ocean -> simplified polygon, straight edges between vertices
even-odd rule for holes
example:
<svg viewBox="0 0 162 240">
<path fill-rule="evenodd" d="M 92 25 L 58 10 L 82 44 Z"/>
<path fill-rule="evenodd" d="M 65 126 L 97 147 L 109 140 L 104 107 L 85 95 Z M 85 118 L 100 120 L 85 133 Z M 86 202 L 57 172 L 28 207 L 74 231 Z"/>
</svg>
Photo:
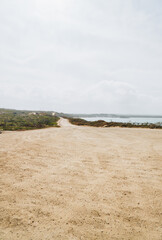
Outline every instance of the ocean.
<svg viewBox="0 0 162 240">
<path fill-rule="evenodd" d="M 138 124 L 147 123 L 160 123 L 161 126 L 162 124 L 162 118 L 151 118 L 135 117 L 125 117 L 127 118 L 117 117 L 119 118 L 115 117 L 89 117 L 83 118 L 82 116 L 82 119 L 84 119 L 88 121 L 94 121 L 103 120 L 107 122 L 111 122 L 111 121 L 115 122 L 119 122 L 128 123 L 128 122 L 135 123 L 140 123 Z"/>
</svg>

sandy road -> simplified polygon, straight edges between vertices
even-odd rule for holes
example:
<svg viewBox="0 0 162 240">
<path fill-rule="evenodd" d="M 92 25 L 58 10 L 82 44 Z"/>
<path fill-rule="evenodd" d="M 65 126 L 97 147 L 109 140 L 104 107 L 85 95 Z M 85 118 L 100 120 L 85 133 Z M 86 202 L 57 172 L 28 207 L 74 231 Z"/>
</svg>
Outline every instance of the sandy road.
<svg viewBox="0 0 162 240">
<path fill-rule="evenodd" d="M 0 135 L 1 197 L 0 208 L 1 206 L 0 219 L 1 223 L 0 230 L 0 240 L 14 240 L 18 239 L 25 240 L 49 240 L 68 239 L 66 240 L 92 239 L 117 240 L 115 239 L 162 240 L 162 234 L 162 130 L 138 129 L 104 128 L 82 127 L 72 126 L 64 119 L 60 119 L 61 128 L 53 128 L 21 132 L 6 132 Z"/>
<path fill-rule="evenodd" d="M 58 125 L 61 127 L 66 127 L 75 128 L 76 126 L 71 124 L 67 119 L 61 117 L 58 122 Z"/>
</svg>

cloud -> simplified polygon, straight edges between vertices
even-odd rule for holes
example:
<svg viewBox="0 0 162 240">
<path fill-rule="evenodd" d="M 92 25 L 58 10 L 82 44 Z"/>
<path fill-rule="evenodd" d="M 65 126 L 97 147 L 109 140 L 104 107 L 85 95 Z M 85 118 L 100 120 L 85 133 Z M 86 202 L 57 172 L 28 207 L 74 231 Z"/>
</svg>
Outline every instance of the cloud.
<svg viewBox="0 0 162 240">
<path fill-rule="evenodd" d="M 87 106 L 86 111 L 87 112 L 91 111 L 92 112 L 96 111 L 95 110 L 96 108 L 97 112 L 103 112 L 120 113 L 124 112 L 125 113 L 136 113 L 140 112 L 141 114 L 143 113 L 139 111 L 141 104 L 147 108 L 147 104 L 151 102 L 151 106 L 152 104 L 152 97 L 148 95 L 146 95 L 138 91 L 138 88 L 128 83 L 119 81 L 108 81 L 104 80 L 91 87 L 85 91 L 81 97 L 82 98 L 84 103 L 88 102 L 90 106 L 93 106 L 92 109 Z M 81 101 L 78 100 L 79 105 Z M 147 109 L 148 113 L 150 109 Z"/>
<path fill-rule="evenodd" d="M 83 1 L 65 0 L 36 0 L 22 1 L 18 0 L 12 1 L 7 0 L 0 3 L 0 51 L 1 49 L 0 61 L 1 67 L 0 71 L 1 83 L 0 106 L 5 107 L 55 110 L 67 112 L 107 112 L 154 113 L 161 114 L 162 104 L 161 98 L 162 80 L 162 18 L 161 16 L 162 4 L 160 0 L 127 0 L 123 1 L 119 0 L 102 1 L 94 0 Z"/>
</svg>

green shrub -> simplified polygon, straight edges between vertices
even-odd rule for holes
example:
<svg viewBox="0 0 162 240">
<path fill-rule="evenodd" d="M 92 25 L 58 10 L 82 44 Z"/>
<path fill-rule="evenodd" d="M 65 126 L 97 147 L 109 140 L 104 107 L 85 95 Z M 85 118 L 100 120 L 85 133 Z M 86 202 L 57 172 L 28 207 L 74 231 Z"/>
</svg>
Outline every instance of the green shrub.
<svg viewBox="0 0 162 240">
<path fill-rule="evenodd" d="M 57 122 L 59 119 L 58 117 L 45 113 L 43 114 L 31 115 L 30 116 L 28 112 L 24 113 L 14 112 L 5 112 L 0 114 L 0 129 L 5 130 L 13 131 L 16 130 L 25 130 L 38 129 L 50 127 L 58 127 Z"/>
<path fill-rule="evenodd" d="M 84 126 L 102 127 L 118 127 L 135 128 L 143 128 L 158 129 L 162 129 L 162 126 L 160 124 L 144 123 L 140 124 L 136 123 L 132 123 L 128 122 L 129 123 L 115 122 L 107 122 L 102 120 L 94 121 L 87 121 L 83 119 L 77 118 L 68 118 L 70 122 L 71 123 L 75 125 Z"/>
</svg>

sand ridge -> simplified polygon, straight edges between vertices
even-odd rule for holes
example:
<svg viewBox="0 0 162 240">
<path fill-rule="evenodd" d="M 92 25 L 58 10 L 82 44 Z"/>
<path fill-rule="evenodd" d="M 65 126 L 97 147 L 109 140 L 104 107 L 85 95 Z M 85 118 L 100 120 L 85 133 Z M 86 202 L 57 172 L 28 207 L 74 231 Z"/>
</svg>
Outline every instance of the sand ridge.
<svg viewBox="0 0 162 240">
<path fill-rule="evenodd" d="M 52 128 L 20 132 L 5 132 L 0 135 L 0 165 L 1 187 L 0 240 L 14 240 L 18 239 L 25 240 L 40 240 L 65 239 L 69 240 L 90 239 L 122 239 L 126 240 L 131 239 L 148 239 L 161 240 L 162 238 L 162 162 L 162 130 L 140 129 L 104 128 L 83 127 L 73 126 L 65 119 L 60 119 L 60 128 Z"/>
</svg>

